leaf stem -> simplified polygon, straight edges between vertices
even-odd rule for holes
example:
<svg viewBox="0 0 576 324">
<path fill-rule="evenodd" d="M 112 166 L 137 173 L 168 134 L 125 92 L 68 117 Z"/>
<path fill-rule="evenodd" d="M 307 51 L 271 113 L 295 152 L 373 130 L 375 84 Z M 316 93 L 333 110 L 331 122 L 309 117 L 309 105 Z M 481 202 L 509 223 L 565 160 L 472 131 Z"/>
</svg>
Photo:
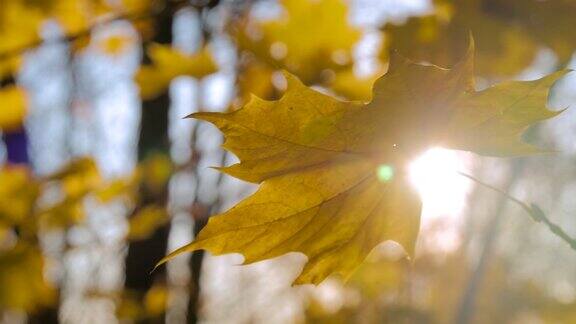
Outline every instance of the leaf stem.
<svg viewBox="0 0 576 324">
<path fill-rule="evenodd" d="M 486 183 L 471 175 L 457 170 L 458 174 L 467 178 L 475 182 L 504 196 L 504 197 L 520 206 L 532 219 L 534 221 L 538 223 L 542 223 L 547 226 L 550 231 L 555 235 L 570 245 L 571 248 L 576 251 L 576 240 L 568 234 L 558 225 L 547 218 L 545 214 L 539 206 L 533 203 L 529 205 L 505 192 L 505 191 Z"/>
</svg>

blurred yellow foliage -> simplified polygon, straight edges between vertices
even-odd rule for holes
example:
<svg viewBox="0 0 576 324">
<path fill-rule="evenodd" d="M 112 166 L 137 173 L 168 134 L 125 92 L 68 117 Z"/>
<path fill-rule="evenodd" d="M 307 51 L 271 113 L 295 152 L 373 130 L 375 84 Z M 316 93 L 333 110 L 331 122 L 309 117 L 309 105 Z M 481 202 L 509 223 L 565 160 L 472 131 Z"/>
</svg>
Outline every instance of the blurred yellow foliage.
<svg viewBox="0 0 576 324">
<path fill-rule="evenodd" d="M 422 255 L 411 265 L 404 261 L 383 257 L 366 261 L 349 281 L 340 285 L 334 293 L 344 300 L 334 309 L 324 307 L 325 302 L 311 293 L 306 310 L 306 323 L 363 323 L 373 324 L 380 323 L 388 324 L 397 323 L 453 323 L 458 312 L 469 283 L 476 270 L 462 250 L 457 250 L 443 257 L 435 252 L 428 252 Z M 477 288 L 471 323 L 572 323 L 576 315 L 575 302 L 564 302 L 556 299 L 532 281 L 517 276 L 505 260 L 496 257 L 488 263 Z"/>
<path fill-rule="evenodd" d="M 8 229 L 16 225 L 20 225 L 25 222 L 30 221 L 33 216 L 35 205 L 39 192 L 39 185 L 32 179 L 28 169 L 24 167 L 15 166 L 13 167 L 6 167 L 0 170 L 0 228 Z M 2 239 L 2 235 L 0 235 L 0 242 Z"/>
<path fill-rule="evenodd" d="M 151 99 L 161 94 L 168 86 L 173 79 L 179 76 L 188 76 L 200 78 L 213 73 L 217 71 L 217 66 L 208 49 L 204 48 L 197 53 L 190 55 L 170 46 L 157 44 L 153 44 L 147 47 L 147 52 L 152 64 L 141 66 L 135 77 L 136 81 L 140 88 L 141 97 L 144 99 Z"/>
<path fill-rule="evenodd" d="M 53 180 L 60 181 L 63 189 L 67 197 L 74 199 L 83 196 L 97 188 L 103 183 L 96 164 L 94 160 L 90 158 L 79 158 L 69 163 L 65 168 L 50 177 Z"/>
<path fill-rule="evenodd" d="M 129 221 L 129 227 L 128 240 L 141 240 L 147 238 L 154 233 L 157 228 L 168 221 L 168 215 L 165 207 L 163 206 L 147 205 L 133 215 L 132 216 Z"/>
<path fill-rule="evenodd" d="M 148 190 L 158 191 L 166 185 L 170 178 L 174 169 L 171 159 L 166 154 L 151 154 L 139 165 L 136 171 L 137 177 Z"/>
<path fill-rule="evenodd" d="M 546 46 L 554 50 L 559 59 L 560 65 L 566 64 L 576 48 L 576 36 L 573 32 L 572 17 L 576 16 L 576 5 L 573 1 L 499 0 L 484 1 L 480 0 L 435 0 L 435 9 L 431 14 L 420 17 L 412 17 L 404 24 L 397 25 L 389 24 L 384 27 L 390 49 L 398 50 L 403 54 L 415 60 L 430 62 L 444 66 L 453 64 L 466 52 L 465 41 L 468 33 L 472 32 L 478 43 L 476 66 L 479 74 L 487 77 L 498 78 L 514 76 L 529 66 L 534 60 L 539 49 Z"/>
<path fill-rule="evenodd" d="M 132 295 L 126 293 L 121 296 L 119 301 L 117 302 L 116 313 L 119 319 L 124 320 L 134 320 L 139 318 L 143 316 L 143 312 L 142 307 L 138 302 Z"/>
<path fill-rule="evenodd" d="M 144 304 L 146 313 L 153 317 L 160 315 L 164 313 L 166 308 L 168 297 L 168 290 L 166 286 L 162 284 L 155 284 L 146 294 L 144 298 Z"/>
<path fill-rule="evenodd" d="M 267 55 L 280 66 L 298 76 L 307 83 L 312 82 L 321 74 L 322 70 L 341 67 L 349 65 L 352 61 L 351 54 L 353 45 L 359 40 L 361 35 L 360 30 L 352 26 L 349 21 L 347 4 L 340 0 L 324 0 L 320 1 L 300 0 L 282 0 L 285 11 L 280 19 L 271 21 L 263 22 L 261 26 L 263 36 L 261 41 L 265 43 L 266 53 L 259 53 L 260 56 Z"/>
<path fill-rule="evenodd" d="M 138 14 L 142 15 L 149 14 L 154 1 L 146 0 L 139 1 L 129 0 L 124 0 L 120 2 L 113 2 L 105 0 L 57 0 L 51 1 L 29 0 L 11 0 L 0 2 L 0 54 L 7 54 L 0 59 L 0 77 L 3 78 L 14 74 L 21 64 L 22 56 L 26 50 L 30 50 L 37 46 L 41 39 L 39 34 L 44 23 L 48 21 L 56 21 L 60 26 L 64 35 L 70 38 L 73 50 L 80 50 L 90 43 L 90 32 L 92 28 L 104 19 L 125 16 L 132 18 L 138 18 Z M 111 52 L 118 51 L 121 47 L 117 44 L 108 44 L 107 49 Z M 149 21 L 137 21 L 134 26 L 147 25 Z"/>
<path fill-rule="evenodd" d="M 24 90 L 16 86 L 8 86 L 0 89 L 0 130 L 7 132 L 14 131 L 22 128 L 23 123 L 28 111 L 26 95 Z"/>
<path fill-rule="evenodd" d="M 258 20 L 250 18 L 230 26 L 236 43 L 244 55 L 241 70 L 249 74 L 241 74 L 238 83 L 241 102 L 245 102 L 251 93 L 265 99 L 275 99 L 280 89 L 276 90 L 271 77 L 274 71 L 286 70 L 297 76 L 307 85 L 317 84 L 331 87 L 332 75 L 341 71 L 350 71 L 347 78 L 355 81 L 351 68 L 353 64 L 352 49 L 362 36 L 362 30 L 350 24 L 348 4 L 341 0 L 285 0 L 281 2 L 284 10 L 280 17 L 270 20 Z M 352 90 L 341 85 L 331 90 L 344 90 L 340 94 L 352 99 L 365 99 L 372 86 L 362 82 L 353 86 Z"/>
<path fill-rule="evenodd" d="M 46 228 L 64 228 L 69 227 L 80 222 L 84 219 L 85 211 L 84 203 L 87 196 L 95 195 L 106 186 L 94 161 L 89 158 L 79 158 L 72 161 L 63 169 L 47 178 L 42 183 L 44 191 L 51 191 L 57 188 L 60 192 L 59 198 L 47 203 L 43 203 L 38 210 L 40 224 Z"/>
<path fill-rule="evenodd" d="M 249 100 L 250 96 L 254 95 L 260 98 L 275 99 L 278 95 L 278 91 L 274 85 L 272 80 L 275 70 L 265 63 L 259 61 L 251 55 L 250 56 L 246 55 L 240 65 L 241 70 L 238 75 L 237 84 L 237 95 L 233 104 L 233 108 L 236 109 L 240 107 Z"/>
<path fill-rule="evenodd" d="M 99 48 L 105 53 L 109 55 L 116 56 L 122 54 L 130 44 L 133 41 L 130 37 L 122 35 L 113 35 L 106 38 L 99 43 Z"/>
<path fill-rule="evenodd" d="M 145 13 L 150 11 L 153 5 L 155 5 L 156 0 L 120 0 L 120 9 L 126 12 L 130 12 Z"/>
<path fill-rule="evenodd" d="M 518 74 L 532 62 L 542 47 L 553 49 L 561 66 L 570 60 L 576 46 L 574 23 L 576 4 L 573 0 L 436 0 L 433 13 L 409 19 L 406 24 L 384 26 L 386 45 L 380 60 L 388 61 L 387 49 L 396 49 L 417 61 L 455 67 L 450 70 L 393 57 L 390 71 L 383 76 L 383 70 L 361 78 L 355 74 L 352 52 L 363 31 L 349 23 L 347 2 L 340 0 L 281 0 L 282 14 L 270 20 L 237 19 L 229 30 L 241 53 L 238 77 L 239 104 L 246 107 L 231 114 L 200 113 L 194 116 L 215 123 L 227 137 L 225 148 L 236 154 L 242 162 L 222 170 L 243 180 L 261 184 L 258 192 L 230 210 L 211 219 L 196 241 L 175 253 L 203 248 L 215 253 L 242 252 L 248 264 L 296 250 L 310 257 L 297 283 L 318 283 L 333 272 L 351 278 L 346 290 L 358 291 L 334 315 L 312 299 L 307 320 L 318 323 L 451 322 L 473 270 L 463 254 L 456 253 L 443 262 L 419 259 L 409 272 L 406 260 L 375 259 L 358 266 L 375 245 L 388 238 L 399 242 L 411 256 L 418 228 L 419 200 L 404 179 L 404 164 L 432 144 L 494 156 L 508 156 L 540 152 L 519 139 L 526 127 L 558 114 L 544 109 L 549 88 L 565 71 L 536 81 L 504 83 L 476 93 L 465 39 L 471 29 L 479 43 L 476 65 L 480 75 L 498 79 Z M 135 211 L 129 221 L 128 241 L 146 238 L 169 220 L 163 195 L 150 202 L 147 198 L 164 191 L 175 168 L 167 155 L 154 155 L 145 160 L 130 177 L 105 181 L 92 158 L 77 159 L 55 175 L 42 179 L 33 177 L 28 170 L 18 167 L 0 169 L 0 309 L 31 311 L 54 300 L 52 289 L 43 276 L 45 260 L 38 245 L 43 230 L 72 227 L 83 220 L 87 199 L 95 197 L 105 204 L 121 197 Z M 0 60 L 0 78 L 10 84 L 20 66 L 25 47 L 35 47 L 41 41 L 39 33 L 46 21 L 56 21 L 74 50 L 89 44 L 91 29 L 102 20 L 140 12 L 147 14 L 160 2 L 149 0 L 12 0 L 0 2 L 0 53 L 15 53 Z M 544 323 L 576 321 L 575 303 L 559 303 L 527 280 L 514 281 L 505 261 L 496 259 L 488 268 L 484 284 L 479 288 L 475 322 L 521 322 L 526 313 Z M 218 69 L 206 46 L 193 55 L 165 45 L 153 44 L 146 49 L 151 64 L 142 66 L 135 77 L 145 101 L 163 93 L 175 77 L 183 76 L 202 78 Z M 20 129 L 27 112 L 25 91 L 11 84 L 0 89 L 0 130 L 8 132 Z M 164 314 L 168 295 L 167 287 L 157 284 L 145 295 L 143 305 L 126 298 L 117 309 L 131 319 L 153 318 Z M 97 45 L 102 52 L 119 55 L 129 44 L 130 38 L 112 35 Z M 319 86 L 347 99 L 369 102 L 368 106 L 335 99 L 306 86 Z M 150 28 L 155 17 L 132 23 Z M 418 290 L 406 283 L 414 278 L 426 288 Z M 388 172 L 384 178 L 378 172 L 383 165 Z"/>
<path fill-rule="evenodd" d="M 20 244 L 9 250 L 0 252 L 0 309 L 12 309 L 24 311 L 35 311 L 38 307 L 52 303 L 55 296 L 52 288 L 46 281 L 43 274 L 44 264 L 43 258 L 41 252 L 32 247 L 24 244 Z"/>
<path fill-rule="evenodd" d="M 131 208 L 136 208 L 129 219 L 129 231 L 127 235 L 127 240 L 141 240 L 147 238 L 154 233 L 157 228 L 165 224 L 169 220 L 169 216 L 166 207 L 155 202 L 146 201 L 146 196 L 150 194 L 154 195 L 162 192 L 173 174 L 174 169 L 171 161 L 168 156 L 161 154 L 152 154 L 140 163 L 135 171 L 130 175 L 124 178 L 116 179 L 110 181 L 99 187 L 95 192 L 96 197 L 103 203 L 107 203 L 117 199 L 121 199 Z"/>
<path fill-rule="evenodd" d="M 135 200 L 137 192 L 137 180 L 135 175 L 124 178 L 115 179 L 107 183 L 100 189 L 96 193 L 97 198 L 103 203 L 107 203 L 119 198 L 127 200 Z"/>
<path fill-rule="evenodd" d="M 47 13 L 50 16 L 55 18 L 62 26 L 66 34 L 76 34 L 87 30 L 95 23 L 97 19 L 105 14 L 109 13 L 110 7 L 105 0 L 59 0 L 53 1 L 46 5 Z"/>
<path fill-rule="evenodd" d="M 169 295 L 169 291 L 165 284 L 155 283 L 146 293 L 143 297 L 142 302 L 139 302 L 137 297 L 134 292 L 128 291 L 125 292 L 118 301 L 117 312 L 118 317 L 123 320 L 138 321 L 147 321 L 154 322 L 159 321 L 158 317 L 163 315 L 166 310 Z"/>
<path fill-rule="evenodd" d="M 5 52 L 18 49 L 39 40 L 39 31 L 44 18 L 43 12 L 38 8 L 28 5 L 28 1 L 22 0 L 11 0 L 0 2 L 0 39 L 3 39 L 0 43 L 0 52 Z"/>
<path fill-rule="evenodd" d="M 330 83 L 330 88 L 336 93 L 350 99 L 368 102 L 372 99 L 373 87 L 375 82 L 384 72 L 377 73 L 362 77 L 357 76 L 352 69 L 338 71 Z"/>
</svg>

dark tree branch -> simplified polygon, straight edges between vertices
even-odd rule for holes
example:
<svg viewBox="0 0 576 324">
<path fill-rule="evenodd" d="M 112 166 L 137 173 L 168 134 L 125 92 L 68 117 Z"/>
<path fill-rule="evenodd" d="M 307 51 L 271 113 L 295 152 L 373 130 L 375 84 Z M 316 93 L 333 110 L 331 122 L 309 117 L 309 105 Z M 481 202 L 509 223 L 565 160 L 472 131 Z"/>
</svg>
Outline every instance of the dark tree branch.
<svg viewBox="0 0 576 324">
<path fill-rule="evenodd" d="M 141 240 L 130 242 L 128 248 L 128 253 L 126 257 L 125 280 L 125 289 L 134 293 L 139 302 L 143 301 L 144 296 L 155 283 L 166 281 L 166 268 L 161 269 L 149 275 L 149 270 L 153 268 L 156 262 L 166 254 L 170 225 L 168 223 L 158 228 L 149 238 Z M 141 121 L 138 146 L 138 160 L 143 161 L 152 154 L 158 153 L 169 154 L 169 134 L 168 136 L 170 97 L 166 90 L 164 93 L 153 99 L 144 101 L 142 105 Z M 163 11 L 154 17 L 155 29 L 155 34 L 153 41 L 162 44 L 172 44 L 173 15 L 175 8 L 166 6 Z M 161 188 L 148 188 L 144 182 L 139 187 L 140 195 L 140 200 L 133 214 L 148 205 L 166 206 L 168 199 L 168 184 L 164 184 Z M 164 321 L 164 314 L 159 314 L 156 318 L 136 319 L 136 323 L 155 323 Z M 144 52 L 144 62 L 150 61 Z"/>
</svg>

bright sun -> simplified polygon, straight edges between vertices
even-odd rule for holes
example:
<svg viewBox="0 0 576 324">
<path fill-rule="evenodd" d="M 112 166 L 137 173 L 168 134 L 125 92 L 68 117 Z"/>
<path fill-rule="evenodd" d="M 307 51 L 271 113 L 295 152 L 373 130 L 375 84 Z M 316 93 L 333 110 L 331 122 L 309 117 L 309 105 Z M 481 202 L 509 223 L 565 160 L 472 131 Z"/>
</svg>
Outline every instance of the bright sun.
<svg viewBox="0 0 576 324">
<path fill-rule="evenodd" d="M 422 229 L 424 233 L 428 232 L 429 236 L 424 238 L 428 246 L 432 245 L 436 248 L 444 250 L 451 250 L 458 246 L 459 239 L 460 215 L 466 203 L 466 197 L 471 186 L 469 181 L 456 172 L 466 170 L 466 161 L 459 152 L 438 148 L 431 148 L 410 164 L 409 169 L 410 179 L 419 193 L 423 202 L 422 221 Z"/>
</svg>

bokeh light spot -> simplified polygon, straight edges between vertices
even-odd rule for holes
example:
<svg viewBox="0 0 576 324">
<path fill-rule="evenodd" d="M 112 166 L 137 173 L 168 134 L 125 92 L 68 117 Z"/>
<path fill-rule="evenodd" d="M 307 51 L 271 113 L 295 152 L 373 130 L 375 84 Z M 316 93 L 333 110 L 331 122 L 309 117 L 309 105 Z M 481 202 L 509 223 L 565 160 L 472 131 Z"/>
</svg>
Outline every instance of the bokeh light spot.
<svg viewBox="0 0 576 324">
<path fill-rule="evenodd" d="M 383 182 L 387 182 L 391 180 L 393 178 L 394 174 L 394 168 L 391 166 L 387 164 L 383 164 L 378 166 L 377 171 L 377 176 L 379 180 Z"/>
</svg>

